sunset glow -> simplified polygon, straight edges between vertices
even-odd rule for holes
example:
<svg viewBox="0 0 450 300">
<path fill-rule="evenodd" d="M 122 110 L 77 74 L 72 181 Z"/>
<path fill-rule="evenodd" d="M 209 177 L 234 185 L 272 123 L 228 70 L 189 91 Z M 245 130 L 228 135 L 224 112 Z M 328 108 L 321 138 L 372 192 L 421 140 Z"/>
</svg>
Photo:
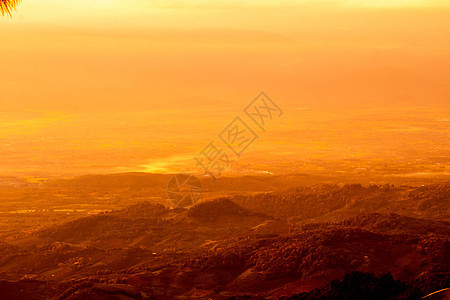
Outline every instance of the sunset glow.
<svg viewBox="0 0 450 300">
<path fill-rule="evenodd" d="M 24 0 L 0 0 L 0 299 L 149 299 L 450 299 L 450 23 L 450 0 Z"/>
<path fill-rule="evenodd" d="M 88 170 L 104 172 L 149 170 L 148 163 L 164 166 L 162 170 L 183 169 L 179 162 L 172 164 L 170 157 L 192 156 L 207 139 L 225 125 L 229 117 L 261 90 L 265 90 L 287 108 L 286 117 L 263 143 L 270 144 L 274 154 L 287 147 L 286 142 L 277 142 L 277 130 L 301 132 L 309 125 L 325 131 L 328 109 L 342 110 L 355 109 L 363 113 L 368 110 L 427 110 L 432 120 L 448 119 L 449 67 L 450 29 L 450 10 L 446 1 L 288 1 L 279 7 L 275 1 L 120 1 L 78 1 L 28 0 L 21 3 L 13 18 L 1 18 L 1 103 L 4 116 L 0 122 L 3 156 L 8 162 L 0 166 L 2 172 L 37 171 L 49 163 L 54 172 L 82 173 Z M 292 150 L 302 152 L 301 158 L 314 157 L 326 149 L 335 153 L 343 142 L 326 138 L 322 142 L 300 141 L 288 145 Z M 376 156 L 383 154 L 355 138 L 351 142 L 355 149 L 350 152 L 339 150 L 340 155 Z M 117 156 L 113 164 L 96 159 L 113 154 Z M 393 138 L 391 131 L 383 131 L 385 139 Z M 136 112 L 147 116 L 140 120 L 134 118 Z M 308 123 L 311 117 L 324 125 Z M 185 133 L 191 136 L 189 140 L 182 138 Z M 349 126 L 345 133 L 353 135 Z M 432 124 L 423 124 L 422 131 Z M 306 106 L 304 111 L 294 109 Z M 447 131 L 438 140 L 443 141 Z"/>
</svg>

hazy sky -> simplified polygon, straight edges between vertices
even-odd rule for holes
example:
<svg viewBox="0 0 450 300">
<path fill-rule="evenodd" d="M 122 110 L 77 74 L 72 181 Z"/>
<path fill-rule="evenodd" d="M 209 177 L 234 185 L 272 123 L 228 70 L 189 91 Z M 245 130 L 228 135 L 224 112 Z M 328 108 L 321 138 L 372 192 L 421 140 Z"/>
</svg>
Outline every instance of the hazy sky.
<svg viewBox="0 0 450 300">
<path fill-rule="evenodd" d="M 442 103 L 448 92 L 444 84 L 449 71 L 450 8 L 442 8 L 449 1 L 379 1 L 179 1 L 95 0 L 90 1 L 26 0 L 18 6 L 12 18 L 6 17 L 0 18 L 0 76 L 2 87 L 2 108 L 15 110 L 30 109 L 76 112 L 81 111 L 125 109 L 132 110 L 172 108 L 187 102 L 186 107 L 222 102 L 230 104 L 241 101 L 264 89 L 276 94 L 292 106 L 302 106 L 304 102 L 327 103 L 338 97 L 340 102 L 365 104 L 390 102 L 405 103 Z M 391 91 L 397 85 L 408 88 L 404 95 L 400 90 Z M 371 99 L 357 99 L 361 93 L 367 94 Z M 367 88 L 374 90 L 373 94 L 366 93 Z M 428 99 L 420 98 L 425 93 Z"/>
<path fill-rule="evenodd" d="M 316 126 L 326 128 L 330 111 L 350 109 L 372 109 L 382 116 L 386 109 L 428 111 L 432 116 L 430 120 L 446 120 L 450 118 L 443 108 L 448 107 L 450 68 L 450 2 L 417 0 L 279 1 L 228 1 L 104 0 L 77 1 L 71 0 L 24 0 L 11 17 L 0 17 L 0 154 L 7 162 L 0 165 L 0 172 L 41 170 L 47 166 L 52 170 L 99 171 L 138 170 L 149 162 L 159 166 L 178 157 L 191 157 L 243 107 L 263 89 L 285 109 L 286 117 L 271 141 L 282 139 L 287 131 L 292 137 L 312 124 L 296 122 L 300 108 L 314 109 L 309 122 L 326 122 Z M 326 139 L 312 144 L 280 145 L 294 153 L 312 149 L 307 155 L 315 155 L 327 148 L 327 153 L 338 153 L 336 143 Z"/>
<path fill-rule="evenodd" d="M 12 20 L 6 19 L 0 19 L 0 23 L 40 23 L 76 27 L 106 26 L 111 27 L 149 27 L 176 27 L 181 26 L 191 28 L 200 26 L 207 27 L 213 26 L 238 27 L 245 27 L 257 29 L 276 29 L 288 25 L 284 22 L 278 23 L 273 20 L 282 21 L 285 14 L 292 10 L 301 15 L 315 14 L 318 10 L 326 15 L 330 11 L 334 13 L 339 10 L 350 10 L 372 8 L 388 8 L 392 9 L 405 8 L 441 8 L 450 6 L 450 2 L 446 0 L 326 0 L 293 0 L 289 1 L 263 0 L 231 1 L 227 0 L 201 1 L 139 0 L 97 0 L 83 1 L 67 0 L 63 1 L 55 0 L 24 0 Z M 270 12 L 260 15 L 256 13 L 270 8 Z M 267 21 L 265 25 L 263 19 Z"/>
</svg>

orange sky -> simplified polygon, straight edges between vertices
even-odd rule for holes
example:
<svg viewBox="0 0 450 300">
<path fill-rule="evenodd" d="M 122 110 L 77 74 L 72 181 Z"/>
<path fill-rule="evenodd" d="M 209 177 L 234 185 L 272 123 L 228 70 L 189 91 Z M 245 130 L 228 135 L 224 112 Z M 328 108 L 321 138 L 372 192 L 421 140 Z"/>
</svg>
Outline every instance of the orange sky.
<svg viewBox="0 0 450 300">
<path fill-rule="evenodd" d="M 284 1 L 282 6 L 278 1 L 178 1 L 105 0 L 89 1 L 24 0 L 12 17 L 0 17 L 0 154 L 9 161 L 0 168 L 0 173 L 13 170 L 32 171 L 42 170 L 47 164 L 52 169 L 97 170 L 103 167 L 110 171 L 133 170 L 149 161 L 161 165 L 161 161 L 192 156 L 261 90 L 266 90 L 287 112 L 287 117 L 273 130 L 297 130 L 300 125 L 293 123 L 299 108 L 313 108 L 319 110 L 316 116 L 326 121 L 327 110 L 346 109 L 428 109 L 439 119 L 446 119 L 450 93 L 448 82 L 450 74 L 450 1 Z M 164 151 L 141 142 L 147 135 L 155 145 L 164 145 Z M 112 169 L 109 159 L 102 160 L 102 156 L 120 155 Z M 136 120 L 136 114 L 153 120 Z M 319 149 L 325 145 L 321 142 L 310 147 Z M 186 135 L 192 135 L 190 140 L 179 141 Z M 185 133 L 182 128 L 190 129 L 190 134 Z M 120 127 L 114 122 L 120 118 Z"/>
<path fill-rule="evenodd" d="M 34 26 L 38 24 L 49 24 L 53 26 L 84 27 L 125 28 L 129 27 L 180 28 L 219 27 L 276 31 L 281 30 L 295 30 L 292 25 L 297 24 L 302 20 L 313 21 L 332 22 L 336 20 L 345 21 L 349 12 L 360 14 L 377 11 L 383 14 L 393 10 L 413 10 L 416 17 L 430 13 L 429 9 L 442 11 L 450 6 L 448 0 L 319 0 L 315 1 L 299 0 L 287 0 L 282 2 L 275 0 L 256 0 L 236 1 L 214 0 L 206 1 L 154 0 L 150 1 L 138 0 L 102 0 L 82 1 L 68 0 L 64 1 L 52 0 L 43 0 L 39 1 L 25 0 L 20 5 L 13 19 L 0 19 L 0 25 L 9 24 L 28 24 Z M 321 24 L 307 23 L 309 28 L 322 26 L 327 24 Z M 350 24 L 356 21 L 350 19 Z"/>
</svg>

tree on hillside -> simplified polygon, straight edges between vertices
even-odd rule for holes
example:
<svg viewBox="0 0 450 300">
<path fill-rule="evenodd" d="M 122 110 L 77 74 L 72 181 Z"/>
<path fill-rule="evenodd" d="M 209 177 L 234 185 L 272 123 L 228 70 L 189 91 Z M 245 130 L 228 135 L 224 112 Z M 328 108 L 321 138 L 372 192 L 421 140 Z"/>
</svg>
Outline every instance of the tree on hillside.
<svg viewBox="0 0 450 300">
<path fill-rule="evenodd" d="M 12 16 L 12 12 L 21 1 L 22 0 L 0 0 L 0 11 L 3 16 L 6 15 Z"/>
</svg>

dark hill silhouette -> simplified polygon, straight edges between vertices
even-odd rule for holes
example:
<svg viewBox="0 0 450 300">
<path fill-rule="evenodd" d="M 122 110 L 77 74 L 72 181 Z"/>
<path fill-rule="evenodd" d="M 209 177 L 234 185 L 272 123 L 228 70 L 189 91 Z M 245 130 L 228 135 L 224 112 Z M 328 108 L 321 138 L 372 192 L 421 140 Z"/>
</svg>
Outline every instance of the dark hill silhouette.
<svg viewBox="0 0 450 300">
<path fill-rule="evenodd" d="M 113 240 L 115 246 L 141 245 L 155 249 L 177 247 L 181 249 L 193 250 L 209 240 L 237 237 L 242 234 L 254 234 L 253 228 L 273 218 L 242 208 L 225 197 L 207 202 L 200 202 L 193 206 L 189 210 L 180 208 L 168 209 L 162 205 L 145 202 L 112 212 L 86 217 L 44 229 L 37 233 L 37 237 L 54 242 L 82 243 L 104 248 Z M 273 233 L 274 225 L 268 229 Z M 257 233 L 263 234 L 264 230 Z"/>
<path fill-rule="evenodd" d="M 374 232 L 381 233 L 400 234 L 423 235 L 433 235 L 450 236 L 450 222 L 446 221 L 438 221 L 415 218 L 405 216 L 391 213 L 387 214 L 375 213 L 364 214 L 353 217 L 337 222 L 327 222 L 309 223 L 300 225 L 301 230 L 310 230 L 340 228 L 345 227 L 362 228 Z"/>
<path fill-rule="evenodd" d="M 231 199 L 243 207 L 272 216 L 298 222 L 325 221 L 340 221 L 353 216 L 368 213 L 395 213 L 420 218 L 437 219 L 449 221 L 450 184 L 438 184 L 421 187 L 394 187 L 389 185 L 364 187 L 360 185 L 345 185 L 341 187 L 336 185 L 325 185 L 314 187 L 292 189 L 285 191 L 246 196 L 237 196 Z"/>
<path fill-rule="evenodd" d="M 374 232 L 397 233 L 404 233 L 425 235 L 434 234 L 446 236 L 450 236 L 450 222 L 446 221 L 440 221 L 426 220 L 404 216 L 396 214 L 386 214 L 374 213 L 372 214 L 362 215 L 351 218 L 338 223 L 336 225 L 340 225 L 363 228 Z"/>
<path fill-rule="evenodd" d="M 345 275 L 345 277 L 341 280 L 335 280 L 323 287 L 306 293 L 297 294 L 283 299 L 288 300 L 327 299 L 362 299 L 362 295 L 367 300 L 390 299 L 396 298 L 420 299 L 421 291 L 399 280 L 395 280 L 391 274 L 375 275 L 371 273 L 359 272 L 352 272 Z"/>
<path fill-rule="evenodd" d="M 139 172 L 98 175 L 94 174 L 65 179 L 52 179 L 47 181 L 43 187 L 52 188 L 85 189 L 147 189 L 149 188 L 162 190 L 166 188 L 169 181 L 173 175 L 171 174 L 156 174 Z M 249 175 L 240 177 L 223 177 L 213 180 L 209 177 L 200 179 L 205 190 L 227 193 L 234 192 L 246 192 L 250 191 L 255 192 L 272 191 L 280 189 L 302 186 L 309 186 L 320 183 L 323 179 L 323 177 L 313 175 L 301 174 L 291 174 L 293 175 L 270 176 L 266 175 L 254 176 Z"/>
<path fill-rule="evenodd" d="M 269 218 L 264 215 L 259 213 L 255 213 L 236 204 L 232 201 L 227 198 L 219 198 L 211 201 L 201 202 L 195 205 L 189 209 L 187 215 L 194 218 L 206 218 L 204 219 L 218 218 L 222 216 L 240 216 L 244 217 L 246 216 L 250 217 L 257 216 L 265 218 Z"/>
</svg>

